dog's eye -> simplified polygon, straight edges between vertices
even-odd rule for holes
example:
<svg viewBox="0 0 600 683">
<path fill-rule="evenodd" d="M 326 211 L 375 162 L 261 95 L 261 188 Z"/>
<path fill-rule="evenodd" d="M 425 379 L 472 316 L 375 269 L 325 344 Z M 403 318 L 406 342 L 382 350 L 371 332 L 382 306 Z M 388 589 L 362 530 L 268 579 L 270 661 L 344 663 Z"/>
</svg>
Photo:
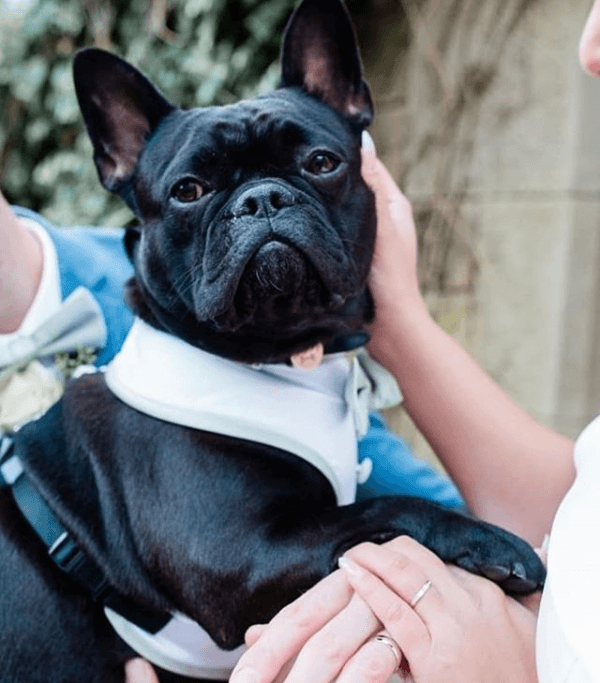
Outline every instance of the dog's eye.
<svg viewBox="0 0 600 683">
<path fill-rule="evenodd" d="M 322 152 L 318 152 L 311 157 L 305 165 L 306 170 L 313 175 L 321 175 L 330 173 L 336 170 L 340 163 L 340 162 L 337 158 L 330 154 Z"/>
<path fill-rule="evenodd" d="M 171 194 L 177 201 L 184 203 L 189 203 L 197 200 L 203 195 L 204 191 L 202 186 L 197 181 L 192 178 L 187 178 L 180 181 L 173 187 Z"/>
</svg>

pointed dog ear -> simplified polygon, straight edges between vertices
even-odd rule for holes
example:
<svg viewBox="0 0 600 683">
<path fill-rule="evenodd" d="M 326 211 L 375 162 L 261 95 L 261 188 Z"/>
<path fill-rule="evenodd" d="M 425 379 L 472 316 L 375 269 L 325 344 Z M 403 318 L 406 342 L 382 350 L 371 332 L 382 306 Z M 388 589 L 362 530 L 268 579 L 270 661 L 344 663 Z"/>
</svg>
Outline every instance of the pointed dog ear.
<svg viewBox="0 0 600 683">
<path fill-rule="evenodd" d="M 102 184 L 110 191 L 121 195 L 126 202 L 130 204 L 128 185 L 144 145 L 162 119 L 176 108 L 164 98 L 145 76 L 127 62 L 112 54 L 98 49 L 86 49 L 76 54 L 74 62 L 74 81 L 77 96 L 87 129 L 94 147 L 94 158 Z"/>
<path fill-rule="evenodd" d="M 281 57 L 282 75 L 279 87 L 300 86 L 339 111 L 362 128 L 368 126 L 373 117 L 373 105 L 368 87 L 362 77 L 362 68 L 356 38 L 351 20 L 342 0 L 304 0 L 291 17 L 285 31 Z"/>
</svg>

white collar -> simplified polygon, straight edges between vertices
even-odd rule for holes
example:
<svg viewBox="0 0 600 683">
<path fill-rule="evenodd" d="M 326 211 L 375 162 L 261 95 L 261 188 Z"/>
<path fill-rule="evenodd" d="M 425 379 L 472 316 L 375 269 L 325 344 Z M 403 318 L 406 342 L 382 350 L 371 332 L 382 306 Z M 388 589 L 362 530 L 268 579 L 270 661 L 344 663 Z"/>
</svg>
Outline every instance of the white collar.
<svg viewBox="0 0 600 683">
<path fill-rule="evenodd" d="M 281 364 L 253 366 L 224 359 L 192 346 L 137 319 L 120 352 L 106 370 L 106 381 L 112 392 L 134 408 L 169 422 L 267 444 L 294 453 L 317 467 L 331 483 L 341 506 L 354 501 L 357 478 L 357 439 L 367 431 L 369 410 L 398 402 L 401 396 L 397 385 L 381 367 L 374 368 L 365 362 L 365 355 L 349 357 L 345 354 L 334 354 L 325 358 L 319 367 L 308 371 Z"/>
</svg>

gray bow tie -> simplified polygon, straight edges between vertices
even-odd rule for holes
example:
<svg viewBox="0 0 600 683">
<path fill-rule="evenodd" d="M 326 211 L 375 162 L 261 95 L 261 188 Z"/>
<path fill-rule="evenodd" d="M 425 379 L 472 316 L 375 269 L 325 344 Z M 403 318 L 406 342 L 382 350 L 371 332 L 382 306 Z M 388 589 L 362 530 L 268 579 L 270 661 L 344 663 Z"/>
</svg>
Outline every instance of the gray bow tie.
<svg viewBox="0 0 600 683">
<path fill-rule="evenodd" d="M 50 356 L 61 351 L 72 352 L 84 346 L 100 348 L 106 344 L 107 328 L 99 304 L 90 292 L 85 287 L 78 287 L 61 305 L 59 309 L 42 323 L 33 333 L 25 335 L 17 333 L 6 343 L 0 343 L 0 381 L 16 370 L 27 365 L 33 360 Z"/>
<path fill-rule="evenodd" d="M 403 401 L 403 396 L 399 385 L 395 377 L 385 368 L 369 355 L 365 349 L 361 348 L 355 354 L 346 391 L 346 401 L 353 415 L 358 439 L 364 437 L 369 428 L 369 413 L 374 410 L 393 407 Z"/>
</svg>

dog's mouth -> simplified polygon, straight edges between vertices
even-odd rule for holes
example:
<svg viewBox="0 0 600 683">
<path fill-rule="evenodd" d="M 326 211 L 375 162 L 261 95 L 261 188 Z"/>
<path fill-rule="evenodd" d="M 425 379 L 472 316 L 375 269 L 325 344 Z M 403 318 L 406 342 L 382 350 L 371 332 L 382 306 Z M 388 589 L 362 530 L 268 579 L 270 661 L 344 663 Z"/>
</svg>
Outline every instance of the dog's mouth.
<svg viewBox="0 0 600 683">
<path fill-rule="evenodd" d="M 353 253 L 341 236 L 342 230 L 333 224 L 327 208 L 306 193 L 278 179 L 262 179 L 241 185 L 211 220 L 204 233 L 204 246 L 199 278 L 194 289 L 194 311 L 198 320 L 209 323 L 221 331 L 233 332 L 259 328 L 265 332 L 290 334 L 338 316 L 348 299 L 357 295 L 363 286 Z"/>
<path fill-rule="evenodd" d="M 266 241 L 255 250 L 244 267 L 232 297 L 227 308 L 213 319 L 217 327 L 233 331 L 249 324 L 263 328 L 302 325 L 314 320 L 337 305 L 343 305 L 344 297 L 329 292 L 316 268 L 306 254 L 293 244 L 281 238 L 273 238 Z"/>
</svg>

